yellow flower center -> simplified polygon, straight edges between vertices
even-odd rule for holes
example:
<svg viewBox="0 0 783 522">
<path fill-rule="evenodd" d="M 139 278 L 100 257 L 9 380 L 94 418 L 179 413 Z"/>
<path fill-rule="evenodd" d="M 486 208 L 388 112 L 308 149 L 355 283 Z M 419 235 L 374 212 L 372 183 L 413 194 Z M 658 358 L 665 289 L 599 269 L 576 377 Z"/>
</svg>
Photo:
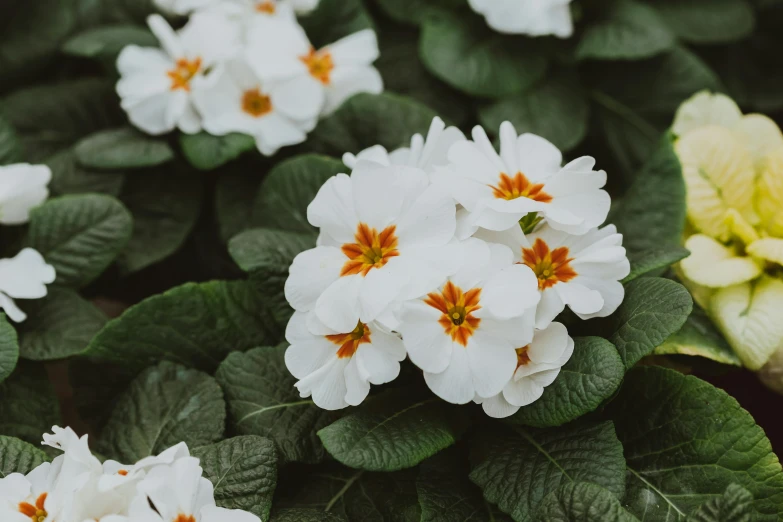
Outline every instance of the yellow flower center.
<svg viewBox="0 0 783 522">
<path fill-rule="evenodd" d="M 44 508 L 44 505 L 47 497 L 47 493 L 42 493 L 36 500 L 35 505 L 25 502 L 23 502 L 18 505 L 18 511 L 24 515 L 30 518 L 31 522 L 43 522 L 47 519 L 48 514 Z"/>
<path fill-rule="evenodd" d="M 334 65 L 331 54 L 327 51 L 316 51 L 312 48 L 307 56 L 300 57 L 300 59 L 308 68 L 311 75 L 312 76 L 325 85 L 329 85 L 331 80 L 331 73 L 334 68 Z"/>
<path fill-rule="evenodd" d="M 376 229 L 363 223 L 359 223 L 355 237 L 356 242 L 351 244 L 347 243 L 342 246 L 342 251 L 349 259 L 344 265 L 341 271 L 341 276 L 360 274 L 365 277 L 373 268 L 382 268 L 391 258 L 399 255 L 397 248 L 398 239 L 395 234 L 396 226 L 392 224 L 379 233 Z"/>
<path fill-rule="evenodd" d="M 190 82 L 195 75 L 198 74 L 202 66 L 202 62 L 201 58 L 196 58 L 192 60 L 181 59 L 176 62 L 175 68 L 168 71 L 167 75 L 171 80 L 170 90 L 173 91 L 180 89 L 190 91 Z"/>
<path fill-rule="evenodd" d="M 531 362 L 531 360 L 528 354 L 531 345 L 527 345 L 516 349 L 517 359 L 517 369 L 521 366 L 525 366 Z"/>
<path fill-rule="evenodd" d="M 256 11 L 262 13 L 271 15 L 276 13 L 276 4 L 272 1 L 262 1 L 256 5 Z"/>
<path fill-rule="evenodd" d="M 512 178 L 504 173 L 500 173 L 499 179 L 497 185 L 489 185 L 493 190 L 493 195 L 499 199 L 511 200 L 523 197 L 539 202 L 548 203 L 552 201 L 553 197 L 543 191 L 544 184 L 534 184 L 529 181 L 523 173 L 517 172 Z"/>
<path fill-rule="evenodd" d="M 568 247 L 558 247 L 551 251 L 546 243 L 542 239 L 537 238 L 532 248 L 523 248 L 523 259 L 522 263 L 530 267 L 533 271 L 538 279 L 538 286 L 540 290 L 552 287 L 559 282 L 567 282 L 578 276 L 569 263 L 574 259 L 568 257 L 569 251 Z"/>
<path fill-rule="evenodd" d="M 362 322 L 358 322 L 356 327 L 352 332 L 345 334 L 326 335 L 327 339 L 338 346 L 337 354 L 338 358 L 350 358 L 355 354 L 361 344 L 371 342 L 371 332 L 368 326 Z"/>
<path fill-rule="evenodd" d="M 270 97 L 264 94 L 257 88 L 246 91 L 243 96 L 242 103 L 242 107 L 243 111 L 257 118 L 267 114 L 272 111 L 272 105 Z"/>
<path fill-rule="evenodd" d="M 428 293 L 425 303 L 439 310 L 442 314 L 438 321 L 448 336 L 449 334 L 453 341 L 458 343 L 465 347 L 470 337 L 479 326 L 481 319 L 472 315 L 481 308 L 479 304 L 481 288 L 473 288 L 464 293 L 461 288 L 448 281 L 441 292 Z"/>
</svg>

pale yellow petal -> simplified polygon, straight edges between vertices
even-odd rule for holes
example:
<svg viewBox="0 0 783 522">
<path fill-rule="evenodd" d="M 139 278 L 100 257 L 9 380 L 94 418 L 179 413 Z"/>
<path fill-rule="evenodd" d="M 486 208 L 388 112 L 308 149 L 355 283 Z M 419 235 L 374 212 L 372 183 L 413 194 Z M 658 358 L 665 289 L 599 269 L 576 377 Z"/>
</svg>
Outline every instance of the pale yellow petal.
<svg viewBox="0 0 783 522">
<path fill-rule="evenodd" d="M 686 287 L 691 294 L 695 302 L 704 309 L 709 309 L 709 307 L 712 296 L 716 290 L 697 284 L 686 277 L 680 263 L 673 266 L 673 271 L 682 284 Z"/>
<path fill-rule="evenodd" d="M 690 237 L 686 242 L 685 246 L 692 254 L 681 261 L 681 266 L 684 276 L 697 284 L 711 288 L 722 288 L 746 282 L 756 278 L 761 274 L 762 268 L 751 257 L 737 257 L 733 249 L 728 248 L 706 235 L 697 234 Z"/>
<path fill-rule="evenodd" d="M 756 166 L 759 167 L 763 161 L 764 156 L 776 149 L 783 147 L 783 134 L 777 124 L 771 119 L 764 115 L 758 114 L 749 114 L 742 117 L 734 128 L 741 141 L 753 156 Z"/>
<path fill-rule="evenodd" d="M 736 125 L 742 116 L 740 109 L 732 99 L 722 94 L 713 94 L 707 91 L 701 91 L 682 103 L 677 111 L 672 129 L 675 135 L 681 137 L 694 130 L 709 125 L 716 125 L 730 128 Z"/>
<path fill-rule="evenodd" d="M 761 238 L 755 229 L 740 213 L 734 209 L 729 209 L 724 219 L 729 228 L 730 234 L 735 237 L 740 239 L 742 243 L 747 245 Z"/>
<path fill-rule="evenodd" d="M 746 217 L 753 215 L 754 180 L 755 172 L 751 156 L 733 132 L 725 128 L 714 126 L 709 126 L 694 130 L 675 143 L 676 151 L 682 165 L 687 191 L 688 217 L 696 229 L 708 235 L 723 240 L 728 240 L 730 231 L 724 219 L 728 210 L 733 208 Z"/>
<path fill-rule="evenodd" d="M 781 265 L 783 265 L 783 239 L 767 237 L 769 238 L 763 238 L 748 245 L 747 250 L 748 253 L 753 256 L 767 261 Z"/>
<path fill-rule="evenodd" d="M 710 313 L 720 329 L 745 366 L 753 370 L 761 368 L 783 343 L 783 321 L 780 314 L 783 309 L 783 281 L 764 276 L 754 281 L 722 289 L 714 294 L 711 302 Z"/>
<path fill-rule="evenodd" d="M 772 236 L 783 237 L 783 146 L 767 154 L 764 159 L 757 183 L 756 202 L 758 213 L 762 221 L 762 225 Z"/>
<path fill-rule="evenodd" d="M 783 394 L 783 341 L 777 350 L 758 373 L 760 380 L 769 388 L 780 394 Z"/>
</svg>

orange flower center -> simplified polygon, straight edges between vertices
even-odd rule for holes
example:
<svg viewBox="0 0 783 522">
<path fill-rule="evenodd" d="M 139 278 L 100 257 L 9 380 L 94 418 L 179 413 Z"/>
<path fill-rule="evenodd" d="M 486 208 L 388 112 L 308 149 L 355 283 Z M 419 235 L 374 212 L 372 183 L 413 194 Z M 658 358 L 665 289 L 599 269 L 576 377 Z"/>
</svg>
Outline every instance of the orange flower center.
<svg viewBox="0 0 783 522">
<path fill-rule="evenodd" d="M 523 173 L 517 172 L 513 178 L 504 173 L 501 173 L 497 185 L 489 185 L 493 190 L 493 195 L 499 199 L 512 200 L 523 197 L 544 203 L 548 203 L 552 201 L 553 197 L 543 191 L 544 184 L 534 184 L 529 181 Z"/>
<path fill-rule="evenodd" d="M 272 1 L 264 1 L 256 4 L 256 10 L 261 13 L 268 14 L 275 14 L 276 10 L 276 4 Z"/>
<path fill-rule="evenodd" d="M 529 349 L 531 345 L 527 345 L 523 347 L 516 349 L 517 359 L 517 368 L 527 365 L 531 360 L 528 354 Z"/>
<path fill-rule="evenodd" d="M 345 334 L 327 335 L 326 338 L 331 342 L 339 346 L 337 353 L 338 358 L 350 358 L 355 354 L 361 344 L 371 342 L 371 332 L 367 325 L 359 321 L 356 327 L 352 332 Z"/>
<path fill-rule="evenodd" d="M 191 515 L 179 514 L 172 522 L 196 522 L 195 516 Z"/>
<path fill-rule="evenodd" d="M 399 255 L 397 248 L 398 239 L 395 234 L 396 225 L 387 226 L 380 234 L 376 230 L 361 222 L 357 227 L 355 238 L 356 243 L 351 244 L 347 243 L 342 246 L 342 251 L 349 259 L 344 265 L 341 271 L 341 276 L 360 274 L 365 277 L 373 268 L 382 268 L 391 258 Z"/>
<path fill-rule="evenodd" d="M 439 310 L 442 314 L 438 321 L 447 334 L 451 336 L 452 340 L 466 347 L 470 337 L 480 324 L 481 319 L 472 315 L 476 311 L 480 309 L 479 305 L 481 288 L 474 288 L 465 292 L 449 280 L 440 292 L 428 293 L 425 303 Z"/>
<path fill-rule="evenodd" d="M 308 68 L 311 75 L 325 85 L 329 85 L 331 73 L 334 68 L 334 64 L 331 55 L 328 51 L 316 51 L 312 48 L 307 56 L 300 57 L 300 59 Z"/>
<path fill-rule="evenodd" d="M 567 247 L 558 247 L 551 251 L 546 243 L 542 239 L 537 238 L 532 248 L 523 248 L 523 259 L 522 263 L 530 267 L 536 275 L 538 279 L 538 286 L 540 290 L 552 287 L 559 282 L 567 282 L 578 276 L 569 263 L 574 259 L 568 257 L 569 251 Z"/>
<path fill-rule="evenodd" d="M 47 497 L 47 493 L 43 493 L 36 499 L 35 505 L 25 502 L 20 503 L 18 506 L 18 511 L 24 515 L 30 518 L 31 522 L 43 522 L 47 519 L 48 514 L 44 508 L 44 505 Z"/>
<path fill-rule="evenodd" d="M 257 88 L 245 92 L 242 99 L 242 107 L 243 111 L 257 118 L 262 116 L 272 111 L 272 106 L 270 97 L 261 93 L 259 89 Z"/>
<path fill-rule="evenodd" d="M 117 474 L 121 476 L 126 476 L 128 475 L 128 471 L 123 469 L 118 471 Z"/>
<path fill-rule="evenodd" d="M 167 75 L 171 80 L 172 82 L 170 90 L 174 91 L 180 89 L 188 91 L 190 90 L 190 80 L 201 70 L 202 62 L 201 58 L 196 58 L 193 60 L 181 59 L 177 61 L 174 69 L 168 71 Z"/>
</svg>

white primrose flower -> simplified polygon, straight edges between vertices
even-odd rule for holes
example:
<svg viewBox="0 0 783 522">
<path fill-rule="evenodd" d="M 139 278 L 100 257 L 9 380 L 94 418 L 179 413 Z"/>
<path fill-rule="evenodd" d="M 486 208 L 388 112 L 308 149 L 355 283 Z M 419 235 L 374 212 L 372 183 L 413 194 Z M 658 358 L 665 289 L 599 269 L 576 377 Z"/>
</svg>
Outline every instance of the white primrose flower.
<svg viewBox="0 0 783 522">
<path fill-rule="evenodd" d="M 319 5 L 319 0 L 155 0 L 155 4 L 165 12 L 182 15 L 187 15 L 204 8 L 219 7 L 226 7 L 233 10 L 241 10 L 245 15 L 254 13 L 273 16 L 283 11 L 289 11 L 299 14 L 306 14 L 314 10 Z"/>
<path fill-rule="evenodd" d="M 303 85 L 297 88 L 308 92 L 313 86 L 318 89 L 322 103 L 321 115 L 330 114 L 352 95 L 362 92 L 379 93 L 383 91 L 383 82 L 380 74 L 372 65 L 379 55 L 376 33 L 372 29 L 363 30 L 345 37 L 319 50 L 314 49 L 301 26 L 291 23 L 265 23 L 256 30 L 249 30 L 246 54 L 248 62 L 262 79 L 272 81 L 292 80 Z"/>
<path fill-rule="evenodd" d="M 29 219 L 30 210 L 44 202 L 49 194 L 48 187 L 52 174 L 50 168 L 44 165 L 14 164 L 0 167 L 0 224 L 13 225 L 26 223 Z"/>
<path fill-rule="evenodd" d="M 403 165 L 421 168 L 429 173 L 436 167 L 442 167 L 448 164 L 448 152 L 453 144 L 466 139 L 462 131 L 455 127 L 447 127 L 441 118 L 435 117 L 432 122 L 426 138 L 417 133 L 412 137 L 410 147 L 403 147 L 395 150 L 390 153 L 381 145 L 376 145 L 363 150 L 357 154 L 345 153 L 342 158 L 344 164 L 350 168 L 354 168 L 358 161 L 365 160 L 373 161 L 385 166 L 396 165 Z"/>
<path fill-rule="evenodd" d="M 42 516 L 45 521 L 50 515 L 55 516 L 62 500 L 53 496 L 55 482 L 60 473 L 62 463 L 55 464 L 46 462 L 42 464 L 26 475 L 15 473 L 10 474 L 0 480 L 0 519 L 4 522 L 25 522 L 38 521 Z"/>
<path fill-rule="evenodd" d="M 46 285 L 54 282 L 56 278 L 55 268 L 47 264 L 39 252 L 30 248 L 24 248 L 14 258 L 0 259 L 0 306 L 12 321 L 21 322 L 25 320 L 27 316 L 15 303 L 13 299 L 34 299 L 41 298 L 47 295 Z"/>
<path fill-rule="evenodd" d="M 353 330 L 346 333 L 335 332 L 320 324 L 313 313 L 295 312 L 288 324 L 286 331 L 286 340 L 292 345 L 286 350 L 285 359 L 287 368 L 299 380 L 295 385 L 303 398 L 311 396 L 316 405 L 324 409 L 333 410 L 359 405 L 368 395 L 371 384 L 378 385 L 393 381 L 399 375 L 400 363 L 407 356 L 400 338 L 374 323 L 366 324 L 359 322 Z"/>
<path fill-rule="evenodd" d="M 121 105 L 134 125 L 145 132 L 155 135 L 164 134 L 177 128 L 186 133 L 192 134 L 202 130 L 201 119 L 192 102 L 192 95 L 207 84 L 206 72 L 219 72 L 220 62 L 234 55 L 239 49 L 239 35 L 235 25 L 219 14 L 203 12 L 193 15 L 187 25 L 179 31 L 174 31 L 161 15 L 151 15 L 148 19 L 149 26 L 162 45 L 162 49 L 141 47 L 134 45 L 126 46 L 118 56 L 117 67 L 121 76 L 116 88 L 121 100 Z M 209 76 L 216 79 L 219 74 Z"/>
<path fill-rule="evenodd" d="M 473 128 L 473 141 L 456 142 L 449 151 L 450 169 L 439 171 L 434 179 L 436 183 L 443 185 L 468 212 L 470 225 L 496 231 L 508 230 L 522 219 L 545 217 L 552 228 L 575 234 L 583 234 L 604 222 L 608 214 L 611 201 L 608 193 L 600 189 L 606 184 L 606 172 L 594 171 L 595 159 L 586 156 L 576 159 L 561 168 L 562 154 L 555 146 L 543 138 L 532 134 L 518 136 L 512 124 L 505 121 L 500 128 L 501 152 L 499 156 L 481 126 Z"/>
<path fill-rule="evenodd" d="M 630 273 L 630 264 L 626 256 L 626 251 L 622 244 L 623 235 L 618 233 L 614 225 L 592 230 L 580 237 L 554 229 L 545 223 L 529 234 L 523 234 L 518 226 L 503 232 L 478 231 L 476 237 L 505 244 L 514 250 L 516 262 L 530 266 L 537 278 L 541 299 L 536 312 L 536 328 L 544 329 L 567 305 L 581 318 L 605 317 L 613 313 L 624 299 L 624 288 L 620 281 Z"/>
<path fill-rule="evenodd" d="M 203 127 L 210 134 L 220 136 L 236 132 L 247 134 L 254 137 L 259 151 L 266 156 L 274 155 L 281 147 L 301 143 L 306 139 L 307 132 L 316 126 L 321 104 L 320 90 L 315 85 L 294 81 L 262 82 L 243 60 L 237 59 L 226 64 L 225 69 L 213 83 L 194 94 L 194 101 L 203 118 Z"/>
<path fill-rule="evenodd" d="M 565 326 L 554 321 L 545 329 L 536 331 L 531 343 L 516 349 L 515 371 L 512 378 L 499 394 L 485 399 L 477 396 L 475 402 L 481 404 L 486 414 L 495 418 L 503 418 L 513 415 L 522 407 L 533 403 L 541 397 L 546 387 L 553 383 L 559 374 L 562 366 L 570 359 L 574 349 L 574 341 L 568 334 Z"/>
<path fill-rule="evenodd" d="M 552 35 L 562 38 L 569 38 L 573 33 L 573 24 L 569 5 L 572 0 L 468 0 L 471 8 L 478 13 L 484 16 L 489 26 L 499 32 L 513 34 L 523 34 L 531 36 L 539 36 Z"/>
<path fill-rule="evenodd" d="M 286 298 L 295 310 L 305 312 L 314 310 L 318 320 L 335 332 L 352 332 L 360 321 L 366 325 L 387 315 L 395 303 L 420 296 L 441 283 L 459 260 L 446 245 L 453 239 L 456 224 L 454 201 L 438 187 L 430 184 L 426 173 L 420 169 L 398 166 L 386 167 L 370 162 L 359 162 L 351 175 L 339 174 L 329 179 L 321 188 L 307 209 L 308 221 L 321 229 L 317 247 L 301 253 L 294 259 L 285 287 Z"/>
<path fill-rule="evenodd" d="M 461 244 L 461 266 L 445 283 L 418 299 L 405 302 L 399 313 L 400 324 L 398 328 L 411 361 L 424 371 L 425 380 L 432 391 L 444 400 L 457 404 L 467 403 L 477 397 L 491 397 L 500 392 L 515 372 L 517 356 L 515 349 L 530 343 L 533 336 L 534 309 L 540 299 L 535 275 L 528 267 L 513 263 L 513 254 L 507 247 L 497 244 L 488 244 L 472 237 Z"/>
</svg>

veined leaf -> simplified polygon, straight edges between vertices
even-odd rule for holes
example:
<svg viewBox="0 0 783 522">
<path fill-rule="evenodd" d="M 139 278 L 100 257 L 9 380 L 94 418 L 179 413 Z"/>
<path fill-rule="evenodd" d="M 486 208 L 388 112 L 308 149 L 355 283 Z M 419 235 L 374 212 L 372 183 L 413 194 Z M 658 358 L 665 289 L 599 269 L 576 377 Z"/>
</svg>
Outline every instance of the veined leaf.
<svg viewBox="0 0 783 522">
<path fill-rule="evenodd" d="M 661 345 L 655 349 L 655 354 L 665 355 L 670 354 L 678 354 L 704 357 L 725 364 L 736 366 L 741 366 L 742 364 L 739 358 L 703 309 L 694 303 L 693 311 L 680 330 L 672 335 Z"/>
<path fill-rule="evenodd" d="M 235 133 L 224 136 L 215 136 L 202 132 L 190 135 L 183 132 L 180 136 L 180 145 L 184 156 L 192 166 L 200 170 L 211 170 L 223 165 L 256 147 L 253 136 Z"/>
<path fill-rule="evenodd" d="M 688 518 L 688 522 L 752 522 L 753 512 L 752 506 L 753 500 L 753 495 L 742 487 L 736 484 L 731 484 L 726 489 L 723 495 L 712 499 L 702 504 L 696 512 Z"/>
<path fill-rule="evenodd" d="M 32 445 L 13 437 L 9 437 L 0 435 L 0 480 L 13 473 L 27 474 L 41 464 L 49 460 L 45 453 Z"/>
<path fill-rule="evenodd" d="M 586 482 L 577 483 L 571 482 L 565 484 L 545 497 L 542 501 L 537 513 L 537 520 L 552 522 L 570 522 L 574 521 L 587 522 L 638 522 L 638 519 L 625 510 L 618 499 L 609 491 L 598 485 Z"/>
<path fill-rule="evenodd" d="M 711 44 L 733 42 L 741 39 L 751 34 L 755 26 L 755 15 L 753 6 L 746 0 L 698 0 L 686 2 L 679 2 L 675 0 L 664 0 L 651 3 L 665 22 L 676 35 L 684 41 L 699 44 Z"/>
<path fill-rule="evenodd" d="M 631 264 L 631 271 L 622 282 L 627 283 L 639 277 L 652 273 L 656 273 L 689 256 L 690 252 L 686 248 L 675 246 L 665 246 L 660 248 L 647 250 L 637 251 L 629 253 L 628 257 Z"/>
<path fill-rule="evenodd" d="M 101 131 L 90 135 L 84 138 L 77 143 L 74 150 L 78 161 L 81 165 L 90 168 L 113 170 L 149 167 L 166 163 L 174 159 L 174 152 L 165 140 L 150 137 L 130 127 L 123 127 L 115 129 Z"/>
<path fill-rule="evenodd" d="M 43 365 L 27 361 L 20 361 L 13 374 L 4 382 L 0 386 L 0 434 L 19 438 L 32 444 L 39 445 L 42 438 L 42 434 L 49 431 L 53 425 L 61 424 L 60 405 L 46 370 Z"/>
<path fill-rule="evenodd" d="M 0 384 L 14 371 L 17 364 L 19 353 L 18 337 L 15 329 L 8 321 L 4 313 L 0 313 Z"/>
</svg>

